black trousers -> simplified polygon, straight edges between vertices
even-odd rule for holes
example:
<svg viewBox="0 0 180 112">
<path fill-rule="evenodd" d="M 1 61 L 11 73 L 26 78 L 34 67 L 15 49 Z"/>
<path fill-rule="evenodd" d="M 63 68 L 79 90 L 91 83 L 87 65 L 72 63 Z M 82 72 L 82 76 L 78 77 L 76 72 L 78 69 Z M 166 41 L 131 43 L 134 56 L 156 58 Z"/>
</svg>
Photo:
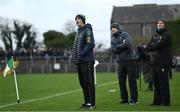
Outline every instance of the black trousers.
<svg viewBox="0 0 180 112">
<path fill-rule="evenodd" d="M 137 75 L 136 71 L 137 73 L 136 62 L 134 61 L 125 61 L 118 63 L 118 75 L 119 85 L 120 89 L 121 97 L 123 100 L 127 100 L 128 102 L 129 97 L 128 99 L 128 94 L 126 84 L 127 75 L 128 76 L 128 80 L 129 84 L 130 94 L 131 100 L 133 100 L 137 101 L 138 97 L 137 85 L 136 78 L 136 73 Z"/>
<path fill-rule="evenodd" d="M 77 65 L 78 73 L 79 81 L 83 92 L 85 104 L 88 103 L 92 103 L 90 104 L 95 105 L 95 91 L 94 76 L 94 63 L 92 62 L 83 62 L 85 63 L 81 63 Z"/>
<path fill-rule="evenodd" d="M 168 66 L 158 65 L 154 65 L 153 68 L 153 74 L 154 90 L 154 96 L 153 103 L 156 104 L 170 105 L 170 98 L 169 83 L 169 71 Z"/>
</svg>

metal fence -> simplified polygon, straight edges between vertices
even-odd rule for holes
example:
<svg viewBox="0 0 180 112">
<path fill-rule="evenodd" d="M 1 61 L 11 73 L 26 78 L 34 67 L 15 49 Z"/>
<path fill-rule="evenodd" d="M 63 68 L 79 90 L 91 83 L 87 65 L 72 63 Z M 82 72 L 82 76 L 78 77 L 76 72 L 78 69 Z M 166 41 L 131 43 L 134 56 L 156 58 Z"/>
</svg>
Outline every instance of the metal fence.
<svg viewBox="0 0 180 112">
<path fill-rule="evenodd" d="M 34 57 L 30 56 L 31 57 L 16 57 L 14 60 L 18 62 L 18 64 L 16 68 L 16 72 L 20 74 L 29 73 L 64 73 L 68 73 L 77 72 L 76 70 L 76 66 L 70 62 L 70 57 L 64 56 L 57 56 L 43 57 L 39 56 Z M 99 64 L 96 69 L 97 72 L 113 72 L 117 70 L 117 66 L 116 64 L 112 64 L 111 57 L 112 56 L 104 55 L 99 55 L 101 56 L 96 56 L 96 58 L 99 62 Z M 6 59 L 4 58 L 3 60 L 1 57 L 1 61 L 4 60 Z M 5 63 L 3 64 L 4 66 L 6 61 L 2 61 Z"/>
<path fill-rule="evenodd" d="M 24 74 L 39 73 L 43 74 L 44 73 L 72 73 L 77 72 L 76 66 L 75 65 L 71 63 L 70 57 L 64 56 L 51 56 L 47 57 L 41 56 L 30 56 L 28 57 L 15 57 L 14 60 L 19 63 L 18 64 L 16 68 L 16 72 L 19 74 Z M 112 60 L 112 56 L 107 54 L 104 54 L 104 53 L 100 55 L 96 55 L 96 60 L 100 61 L 99 62 L 99 64 L 96 68 L 96 71 L 99 72 L 116 72 L 118 67 L 117 68 L 117 64 L 115 60 Z M 0 58 L 0 68 L 1 74 L 6 65 L 6 58 Z M 180 61 L 176 61 L 180 58 L 174 58 L 177 60 L 174 62 L 175 66 L 175 70 L 178 71 L 179 71 L 179 64 L 176 62 L 180 62 Z"/>
</svg>

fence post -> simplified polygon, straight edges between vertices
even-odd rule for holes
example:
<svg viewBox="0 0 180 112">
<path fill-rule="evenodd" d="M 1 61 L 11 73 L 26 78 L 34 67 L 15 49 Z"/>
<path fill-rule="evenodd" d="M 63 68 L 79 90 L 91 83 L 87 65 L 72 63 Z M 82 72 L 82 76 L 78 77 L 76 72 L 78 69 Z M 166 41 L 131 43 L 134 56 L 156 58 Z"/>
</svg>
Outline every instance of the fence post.
<svg viewBox="0 0 180 112">
<path fill-rule="evenodd" d="M 52 73 L 52 64 L 50 64 L 48 65 L 49 69 L 49 73 Z"/>
<path fill-rule="evenodd" d="M 65 66 L 65 73 L 68 73 L 68 68 L 66 63 Z"/>
<path fill-rule="evenodd" d="M 109 74 L 110 70 L 110 64 L 107 64 L 106 62 L 107 67 L 107 71 Z"/>
<path fill-rule="evenodd" d="M 41 73 L 44 73 L 44 64 L 41 64 Z"/>
</svg>

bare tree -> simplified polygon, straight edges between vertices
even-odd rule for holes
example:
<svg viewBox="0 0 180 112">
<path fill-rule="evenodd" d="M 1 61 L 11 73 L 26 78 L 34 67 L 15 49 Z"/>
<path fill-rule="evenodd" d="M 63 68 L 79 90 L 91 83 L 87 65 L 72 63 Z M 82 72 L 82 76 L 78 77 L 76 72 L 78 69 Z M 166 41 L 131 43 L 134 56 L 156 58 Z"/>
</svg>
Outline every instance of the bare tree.
<svg viewBox="0 0 180 112">
<path fill-rule="evenodd" d="M 35 31 L 31 31 L 32 27 L 32 25 L 24 24 L 24 30 L 26 37 L 23 43 L 23 47 L 27 49 L 33 49 L 35 46 L 36 42 L 35 38 L 36 40 L 37 34 Z"/>
<path fill-rule="evenodd" d="M 35 40 L 37 36 L 37 35 L 36 31 L 34 31 L 32 30 L 33 26 L 31 24 L 23 22 L 20 22 L 16 20 L 14 20 L 14 29 L 13 33 L 14 33 L 17 44 L 17 48 L 15 49 L 27 48 L 25 49 L 30 49 L 35 47 L 36 40 Z"/>
<path fill-rule="evenodd" d="M 9 23 L 9 20 L 7 19 L 0 18 L 0 35 L 1 39 L 4 44 L 5 48 L 5 50 L 10 50 L 11 49 L 12 50 L 13 49 L 12 40 L 12 30 Z"/>
<path fill-rule="evenodd" d="M 13 32 L 15 36 L 14 36 L 16 40 L 17 44 L 16 50 L 17 48 L 18 50 L 22 48 L 22 40 L 24 36 L 24 32 L 25 33 L 22 25 L 20 25 L 20 22 L 16 20 L 14 20 L 14 28 Z"/>
<path fill-rule="evenodd" d="M 8 19 L 0 17 L 0 38 L 4 44 L 6 50 L 10 50 L 9 49 L 13 50 L 13 46 L 12 43 L 13 45 L 12 41 L 14 37 L 17 46 L 16 47 L 17 51 L 18 50 L 22 48 L 24 48 L 28 49 L 33 48 L 35 47 L 37 34 L 35 30 L 32 26 L 32 25 L 26 22 L 24 22 L 17 20 Z"/>
<path fill-rule="evenodd" d="M 69 34 L 69 33 L 77 31 L 76 30 L 76 26 L 74 21 L 70 20 L 69 20 L 65 23 L 65 27 L 64 31 L 65 29 L 65 34 Z"/>
</svg>

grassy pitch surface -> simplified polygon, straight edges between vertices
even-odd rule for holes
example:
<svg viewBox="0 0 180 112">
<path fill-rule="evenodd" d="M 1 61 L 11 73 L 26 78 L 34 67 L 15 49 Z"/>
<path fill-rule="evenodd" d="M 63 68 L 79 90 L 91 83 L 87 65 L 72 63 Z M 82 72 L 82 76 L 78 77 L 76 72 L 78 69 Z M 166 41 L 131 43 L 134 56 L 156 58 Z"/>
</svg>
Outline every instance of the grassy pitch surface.
<svg viewBox="0 0 180 112">
<path fill-rule="evenodd" d="M 39 74 L 33 74 L 19 75 L 17 76 L 19 89 L 20 99 L 21 103 L 19 104 L 16 103 L 16 96 L 14 83 L 13 76 L 8 76 L 6 77 L 0 76 L 0 111 L 80 111 L 79 107 L 83 102 L 83 97 L 81 89 L 78 80 L 77 74 L 64 74 L 46 74 L 45 75 Z M 153 96 L 153 92 L 145 92 L 146 86 L 142 78 L 142 89 L 139 93 L 139 104 L 133 106 L 126 104 L 119 104 L 120 99 L 119 88 L 116 73 L 97 73 L 96 97 L 96 107 L 95 111 L 151 111 L 174 111 L 172 110 L 180 111 L 180 73 L 173 73 L 173 79 L 170 80 L 171 100 L 171 106 L 167 107 L 163 106 L 149 106 L 152 102 Z M 138 82 L 138 87 L 139 85 L 139 79 Z"/>
</svg>

